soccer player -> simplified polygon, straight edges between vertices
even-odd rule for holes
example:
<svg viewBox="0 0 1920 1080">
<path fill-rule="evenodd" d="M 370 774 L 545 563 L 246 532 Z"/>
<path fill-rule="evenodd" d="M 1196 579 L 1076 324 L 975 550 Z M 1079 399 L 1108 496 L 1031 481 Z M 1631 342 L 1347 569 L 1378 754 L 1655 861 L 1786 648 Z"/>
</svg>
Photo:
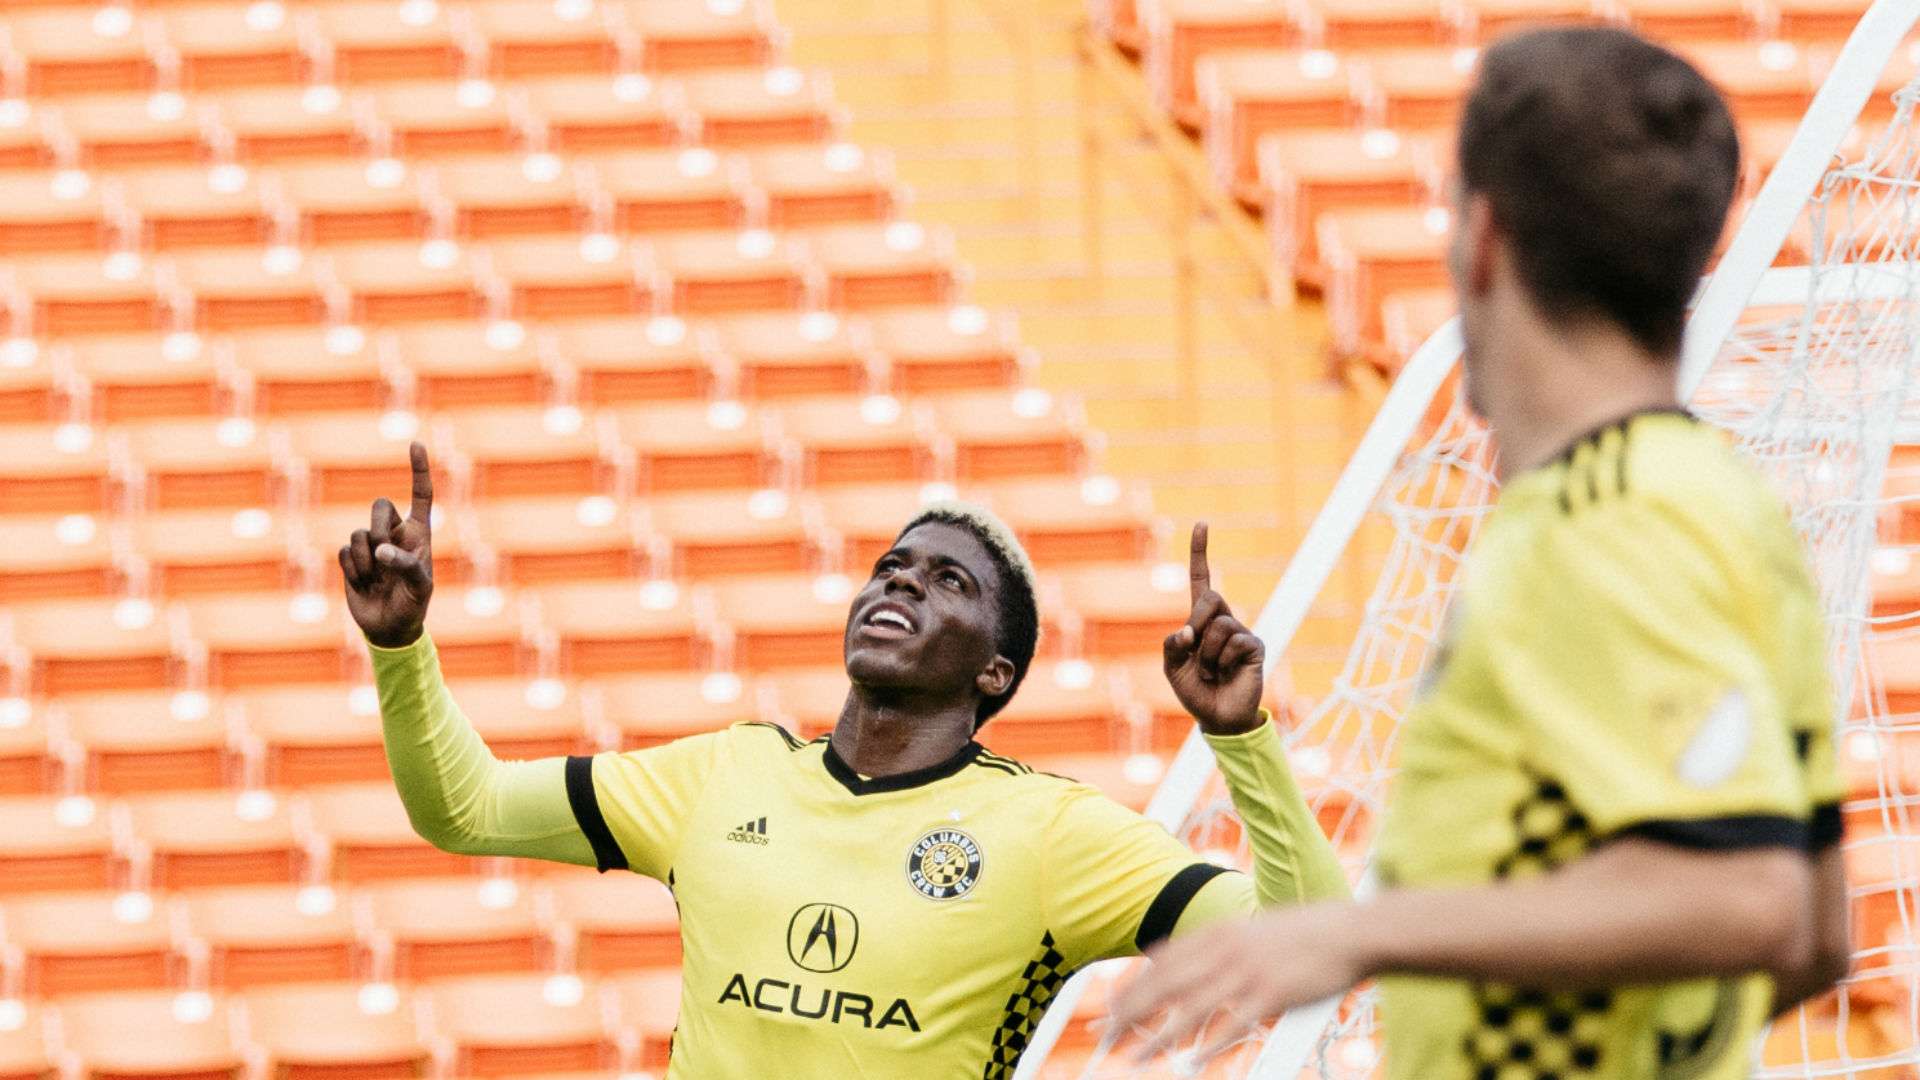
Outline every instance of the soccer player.
<svg viewBox="0 0 1920 1080">
<path fill-rule="evenodd" d="M 1204 524 L 1192 536 L 1192 618 L 1165 642 L 1165 673 L 1213 747 L 1254 851 L 1253 877 L 1205 863 L 1160 827 L 1086 787 L 987 751 L 972 737 L 1014 694 L 1035 651 L 1038 624 L 1032 568 L 1016 539 L 987 512 L 952 503 L 930 508 L 908 523 L 852 601 L 843 641 L 850 691 L 833 733 L 806 743 L 773 724 L 747 723 L 651 749 L 524 762 L 497 762 L 462 715 L 441 676 L 425 621 L 432 588 L 430 472 L 425 448 L 412 446 L 413 502 L 404 520 L 385 498 L 339 554 L 350 611 L 370 642 L 391 769 L 414 827 L 432 843 L 455 853 L 539 858 L 646 874 L 671 887 L 681 914 L 684 986 L 669 1075 L 676 1078 L 1009 1078 L 1042 1012 L 1069 973 L 1096 959 L 1134 954 L 1171 934 L 1269 905 L 1345 895 L 1344 874 L 1295 785 L 1261 699 L 1263 646 L 1210 587 Z"/>
<path fill-rule="evenodd" d="M 1125 1028 L 1167 1016 L 1154 1046 L 1180 1038 L 1222 1008 L 1235 1029 L 1378 976 L 1388 1075 L 1411 1080 L 1567 1080 L 1572 1077 L 1725 1079 L 1746 1076 L 1754 1036 L 1770 1014 L 1823 990 L 1845 971 L 1848 943 L 1827 653 L 1815 584 L 1782 503 L 1716 432 L 1680 409 L 1675 373 L 1688 302 L 1715 247 L 1739 173 L 1736 133 L 1720 95 L 1684 60 L 1620 29 L 1562 28 L 1515 36 L 1487 51 L 1463 112 L 1449 263 L 1461 310 L 1467 400 L 1496 435 L 1503 488 L 1452 605 L 1451 623 L 1404 723 L 1396 786 L 1377 843 L 1377 897 L 1280 911 L 1171 942 L 1117 1001 L 1113 1020 Z"/>
</svg>

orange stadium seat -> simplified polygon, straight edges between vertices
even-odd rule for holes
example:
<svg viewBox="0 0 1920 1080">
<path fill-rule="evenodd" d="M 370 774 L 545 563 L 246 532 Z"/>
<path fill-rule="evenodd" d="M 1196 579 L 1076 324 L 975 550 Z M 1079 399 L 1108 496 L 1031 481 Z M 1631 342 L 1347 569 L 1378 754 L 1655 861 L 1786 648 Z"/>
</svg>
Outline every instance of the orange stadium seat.
<svg viewBox="0 0 1920 1080">
<path fill-rule="evenodd" d="M 875 366 L 869 350 L 845 320 L 828 312 L 784 312 L 733 316 L 716 324 L 718 345 L 736 366 L 741 390 L 746 396 L 759 399 L 798 395 L 859 393 L 871 384 Z"/>
<path fill-rule="evenodd" d="M 588 730 L 590 720 L 582 695 L 577 688 L 555 680 L 529 680 L 517 678 L 470 678 L 460 680 L 460 706 L 490 748 L 499 758 L 523 760 L 590 753 L 595 747 Z"/>
<path fill-rule="evenodd" d="M 756 187 L 766 195 L 768 225 L 777 228 L 796 228 L 848 222 L 886 221 L 900 209 L 904 199 L 895 179 L 891 156 L 867 152 L 852 143 L 836 143 L 822 147 L 783 147 L 757 151 L 747 156 L 748 173 Z"/>
<path fill-rule="evenodd" d="M 1326 301 L 1331 334 L 1336 351 L 1346 355 L 1361 355 L 1380 332 L 1380 303 L 1385 296 L 1400 290 L 1446 286 L 1444 259 L 1446 216 L 1445 210 L 1405 208 L 1333 211 L 1323 214 L 1316 223 L 1318 249 L 1327 274 Z"/>
<path fill-rule="evenodd" d="M 62 131 L 76 145 L 81 163 L 94 168 L 122 168 L 167 163 L 203 162 L 211 156 L 208 119 L 180 95 L 164 91 L 156 94 L 136 93 L 90 95 L 63 100 L 56 106 Z"/>
<path fill-rule="evenodd" d="M 151 850 L 153 883 L 163 888 L 181 889 L 208 886 L 298 881 L 306 863 L 306 851 L 294 828 L 286 794 L 215 790 L 201 792 L 148 795 L 126 800 L 134 835 Z"/>
<path fill-rule="evenodd" d="M 179 285 L 192 296 L 195 323 L 211 330 L 228 330 L 264 326 L 317 323 L 344 306 L 320 274 L 314 262 L 290 245 L 264 249 L 215 249 L 179 254 L 173 264 Z"/>
<path fill-rule="evenodd" d="M 53 165 L 56 154 L 49 137 L 57 134 L 47 130 L 36 118 L 36 111 L 32 103 L 22 101 L 23 108 L 0 123 L 0 168 L 13 169 L 39 169 Z"/>
<path fill-rule="evenodd" d="M 804 574 L 726 580 L 712 586 L 718 620 L 731 629 L 735 665 L 751 671 L 840 663 L 853 586 L 851 582 Z"/>
<path fill-rule="evenodd" d="M 49 360 L 49 351 L 33 339 L 22 336 L 0 340 L 0 407 L 0 426 L 43 421 L 53 418 L 74 403 L 76 389 L 63 370 L 57 372 Z"/>
<path fill-rule="evenodd" d="M 517 496 L 612 493 L 614 476 L 611 463 L 605 458 L 598 431 L 575 411 L 508 406 L 496 406 L 450 414 L 448 420 L 456 448 L 471 463 L 473 494 L 482 499 Z"/>
<path fill-rule="evenodd" d="M 238 772 L 226 718 L 217 701 L 209 701 L 206 694 L 147 690 L 67 697 L 59 703 L 69 736 L 84 755 L 87 784 L 91 790 L 116 793 L 219 787 Z"/>
<path fill-rule="evenodd" d="M 236 1080 L 245 1075 L 245 1057 L 230 1016 L 230 1002 L 222 995 L 178 995 L 169 991 L 140 991 L 86 996 L 61 1005 L 60 1012 L 66 1042 L 88 1080 Z"/>
<path fill-rule="evenodd" d="M 652 672 L 612 676 L 594 681 L 592 688 L 599 696 L 604 719 L 618 734 L 622 751 L 661 745 L 682 737 L 714 731 L 757 716 L 757 685 L 730 674 L 675 672 Z"/>
<path fill-rule="evenodd" d="M 1491 42 L 1507 34 L 1526 27 L 1572 22 L 1594 22 L 1600 20 L 1604 14 L 1600 0 L 1468 0 L 1469 19 L 1480 41 Z"/>
<path fill-rule="evenodd" d="M 771 62 L 778 50 L 778 31 L 768 4 L 761 0 L 738 3 L 677 3 L 672 0 L 626 0 L 623 12 L 626 22 L 640 37 L 645 65 L 652 71 L 673 71 L 717 67 L 753 67 Z"/>
<path fill-rule="evenodd" d="M 667 1067 L 671 1043 L 677 1023 L 681 991 L 680 971 L 666 970 L 626 974 L 610 978 L 607 982 L 622 1015 L 640 1037 L 639 1066 L 661 1072 Z"/>
<path fill-rule="evenodd" d="M 1735 113 L 1747 121 L 1769 118 L 1796 119 L 1807 113 L 1817 81 L 1810 50 L 1787 45 L 1784 50 L 1750 42 L 1685 42 L 1674 43 L 1676 51 L 1693 63 L 1724 93 Z"/>
<path fill-rule="evenodd" d="M 553 149 L 570 153 L 668 146 L 683 140 L 683 129 L 691 123 L 679 107 L 677 90 L 671 94 L 647 77 L 633 74 L 621 76 L 583 75 L 530 81 L 523 90 L 530 112 L 539 118 Z"/>
<path fill-rule="evenodd" d="M 455 1066 L 463 1076 L 486 1077 L 528 1074 L 544 1070 L 610 1069 L 617 1060 L 616 1033 L 610 1030 L 600 1008 L 598 985 L 561 979 L 557 984 L 546 976 L 527 974 L 480 977 L 448 981 L 430 989 L 442 1031 L 456 1048 Z"/>
<path fill-rule="evenodd" d="M 1249 206 L 1265 206 L 1265 197 L 1256 185 L 1257 147 L 1266 136 L 1283 143 L 1306 134 L 1307 129 L 1349 129 L 1361 112 L 1354 72 L 1340 55 L 1321 49 L 1306 51 L 1232 51 L 1209 54 L 1196 63 L 1196 93 L 1206 116 L 1203 142 L 1217 179 Z"/>
<path fill-rule="evenodd" d="M 450 78 L 460 73 L 465 57 L 445 7 L 435 4 L 404 6 L 375 0 L 320 4 L 313 12 L 316 30 L 325 43 L 329 74 L 342 81 L 356 83 L 406 79 Z"/>
<path fill-rule="evenodd" d="M 831 731 L 842 714 L 849 689 L 849 680 L 843 668 L 831 666 L 817 666 L 779 672 L 768 679 L 772 715 L 779 725 L 805 739 L 816 738 Z"/>
<path fill-rule="evenodd" d="M 240 705 L 247 729 L 264 747 L 266 776 L 270 784 L 293 787 L 388 778 L 377 701 L 370 686 L 353 692 L 336 684 L 248 688 L 227 697 Z"/>
<path fill-rule="evenodd" d="M 1449 129 L 1455 124 L 1478 57 L 1474 49 L 1428 48 L 1424 49 L 1398 49 L 1366 54 L 1364 61 L 1355 61 L 1361 71 L 1370 119 L 1403 131 Z"/>
<path fill-rule="evenodd" d="M 1857 0 L 1773 0 L 1769 7 L 1778 23 L 1776 33 L 1780 38 L 1790 41 L 1827 40 L 1842 41 L 1850 34 L 1858 22 L 1862 10 Z"/>
<path fill-rule="evenodd" d="M 1301 19 L 1304 35 L 1318 44 L 1341 50 L 1411 45 L 1442 44 L 1458 41 L 1465 34 L 1465 13 L 1461 5 L 1452 3 L 1436 4 L 1426 0 L 1309 0 Z"/>
<path fill-rule="evenodd" d="M 709 314 L 764 309 L 791 309 L 801 307 L 808 296 L 808 272 L 797 239 L 755 229 L 732 233 L 673 234 L 659 237 L 652 245 L 659 268 L 672 285 L 671 303 L 674 310 L 684 314 Z"/>
<path fill-rule="evenodd" d="M 108 595 L 120 587 L 124 578 L 109 524 L 92 515 L 0 516 L 0 603 L 59 597 Z"/>
<path fill-rule="evenodd" d="M 433 319 L 467 319 L 481 313 L 486 305 L 486 287 L 480 279 L 471 252 L 449 241 L 439 240 L 423 244 L 392 242 L 333 249 L 328 257 L 334 272 L 351 296 L 356 322 L 387 323 Z"/>
<path fill-rule="evenodd" d="M 581 970 L 597 974 L 642 968 L 670 967 L 679 963 L 681 954 L 677 909 L 673 896 L 661 883 L 637 874 L 601 875 L 557 874 L 550 879 L 549 889 L 556 918 L 571 927 L 576 936 L 577 962 Z"/>
<path fill-rule="evenodd" d="M 557 5 L 547 0 L 490 0 L 472 8 L 473 27 L 486 44 L 489 70 L 505 78 L 516 79 L 532 75 L 613 70 L 621 55 L 605 8 L 592 3 Z"/>
<path fill-rule="evenodd" d="M 516 596 L 493 585 L 471 585 L 462 590 L 446 589 L 441 594 L 444 598 L 434 609 L 433 636 L 443 671 L 450 677 L 514 675 L 533 664 L 536 634 L 522 603 Z"/>
<path fill-rule="evenodd" d="M 502 320 L 484 324 L 473 320 L 450 320 L 403 325 L 394 331 L 391 340 L 397 359 L 412 372 L 415 397 L 426 408 L 447 408 L 509 404 L 531 404 L 549 397 L 549 376 L 539 339 L 518 322 Z"/>
<path fill-rule="evenodd" d="M 408 512 L 409 478 L 405 472 L 406 444 L 401 443 L 393 449 L 393 457 L 403 463 L 397 486 L 383 486 L 370 478 L 378 475 L 378 468 L 369 465 L 365 471 L 370 489 L 376 492 L 365 499 L 312 510 L 306 515 L 306 533 L 318 551 L 329 575 L 336 572 L 338 548 L 349 543 L 353 531 L 370 527 L 369 501 L 382 494 L 395 502 L 396 508 L 403 516 Z M 478 577 L 481 552 L 476 551 L 474 528 L 467 510 L 448 514 L 437 504 L 432 541 L 435 583 L 444 586 L 463 584 Z M 445 500 L 450 489 L 443 474 L 436 474 L 436 492 Z M 361 448 L 360 460 L 381 458 L 377 447 Z"/>
<path fill-rule="evenodd" d="M 436 190 L 453 204 L 458 231 L 465 237 L 479 238 L 528 233 L 574 232 L 586 224 L 586 195 L 580 175 L 555 154 L 534 154 L 523 157 L 489 156 L 445 162 L 435 169 Z"/>
<path fill-rule="evenodd" d="M 97 891 L 37 894 L 9 899 L 4 905 L 7 942 L 24 953 L 26 986 L 30 993 L 54 997 L 114 990 L 157 989 L 173 983 L 179 976 L 183 958 L 177 952 L 168 914 L 149 894 Z"/>
<path fill-rule="evenodd" d="M 1164 638 L 1185 623 L 1191 611 L 1189 581 L 1176 565 L 1171 574 L 1162 569 L 1129 564 L 1073 567 L 1053 576 L 1064 604 L 1078 616 L 1084 651 L 1089 655 L 1108 657 L 1160 653 Z"/>
<path fill-rule="evenodd" d="M 570 321 L 556 328 L 556 350 L 561 362 L 575 380 L 580 400 L 596 404 L 698 398 L 710 395 L 714 384 L 713 365 L 699 339 L 682 320 L 669 316 L 627 316 Z"/>
<path fill-rule="evenodd" d="M 1038 390 L 1015 393 L 989 392 L 949 395 L 931 400 L 939 428 L 953 440 L 956 452 L 955 464 L 959 477 L 971 481 L 1013 476 L 1077 471 L 1087 459 L 1086 437 L 1077 410 Z"/>
<path fill-rule="evenodd" d="M 652 587 L 637 585 L 629 575 L 617 580 L 574 582 L 543 587 L 538 594 L 542 619 L 560 643 L 562 669 L 575 675 L 588 676 L 612 672 L 689 670 L 701 667 L 710 656 L 712 629 L 705 614 L 697 610 L 689 591 L 664 582 Z"/>
<path fill-rule="evenodd" d="M 676 149 L 633 150 L 590 160 L 596 182 L 612 200 L 617 227 L 626 232 L 650 232 L 677 229 L 734 229 L 747 224 L 749 195 L 738 170 L 711 150 L 701 147 Z"/>
<path fill-rule="evenodd" d="M 267 243 L 272 231 L 274 210 L 265 199 L 256 172 L 237 165 L 228 164 L 211 167 L 176 166 L 141 169 L 122 178 L 121 189 L 141 223 L 144 243 L 156 249 L 211 245 L 257 245 Z"/>
<path fill-rule="evenodd" d="M 193 90 L 261 84 L 291 84 L 305 82 L 311 70 L 311 59 L 303 46 L 296 19 L 281 4 L 252 6 L 209 3 L 163 10 L 158 13 L 168 45 L 179 54 L 181 81 Z"/>
<path fill-rule="evenodd" d="M 1141 708 L 1141 714 L 1149 729 L 1143 734 L 1145 746 L 1152 751 L 1162 753 L 1176 753 L 1194 726 L 1194 721 L 1165 679 L 1161 659 L 1157 655 L 1123 664 L 1122 668 L 1128 679 L 1129 692 Z M 1269 683 L 1269 697 L 1275 697 L 1275 679 Z M 1184 622 L 1184 617 L 1165 632 L 1171 632 Z M 1278 703 L 1269 701 L 1270 707 Z"/>
<path fill-rule="evenodd" d="M 1243 199 L 1264 207 L 1277 259 L 1282 267 L 1291 267 L 1295 277 L 1320 284 L 1314 223 L 1329 210 L 1431 203 L 1438 200 L 1441 188 L 1440 150 L 1425 138 L 1404 138 L 1388 129 L 1360 132 L 1349 129 L 1273 133 L 1262 138 L 1257 149 L 1257 177 Z"/>
<path fill-rule="evenodd" d="M 1098 477 L 1085 481 L 1045 478 L 1000 482 L 973 496 L 993 507 L 1017 533 L 1036 563 L 1045 566 L 1071 562 L 1139 560 L 1149 556 L 1158 546 L 1150 495 L 1144 486 Z"/>
<path fill-rule="evenodd" d="M 676 577 L 697 579 L 734 574 L 797 572 L 819 568 L 824 560 L 807 505 L 781 490 L 771 489 L 750 493 L 735 491 L 683 494 L 654 499 L 647 505 L 650 526 L 672 545 Z"/>
<path fill-rule="evenodd" d="M 350 158 L 368 149 L 368 134 L 338 89 L 325 84 L 307 87 L 269 86 L 232 90 L 207 98 L 222 128 L 232 136 L 235 152 L 244 161 L 282 163 L 314 158 Z"/>
<path fill-rule="evenodd" d="M 403 978 L 419 980 L 498 972 L 541 970 L 549 961 L 553 945 L 537 914 L 530 890 L 512 879 L 468 876 L 379 883 L 364 889 L 375 925 L 393 941 L 395 971 Z"/>
<path fill-rule="evenodd" d="M 55 350 L 84 383 L 94 415 L 106 421 L 213 413 L 226 402 L 226 388 L 215 354 L 193 333 L 178 333 L 164 336 L 149 334 L 83 337 Z"/>
<path fill-rule="evenodd" d="M 0 175 L 0 253 L 10 257 L 33 252 L 72 250 L 98 250 L 110 246 L 120 225 L 119 215 L 106 205 L 99 185 L 92 182 L 86 173 L 75 170 L 36 171 Z"/>
<path fill-rule="evenodd" d="M 1457 304 L 1451 288 L 1428 288 L 1393 292 L 1382 300 L 1382 314 L 1384 353 L 1382 358 L 1388 371 L 1397 371 L 1430 336 L 1456 313 Z"/>
<path fill-rule="evenodd" d="M 34 1001 L 20 1002 L 17 1026 L 0 1027 L 0 1076 L 10 1080 L 42 1080 L 59 1074 L 53 1041 L 50 1011 Z"/>
<path fill-rule="evenodd" d="M 261 507 L 275 505 L 284 485 L 267 434 L 249 419 L 198 419 L 157 420 L 124 428 L 128 447 L 145 480 L 149 506 L 160 509 L 204 507 Z"/>
<path fill-rule="evenodd" d="M 117 252 L 104 258 L 99 255 L 63 255 L 43 256 L 13 265 L 13 282 L 31 306 L 34 326 L 39 332 L 52 335 L 158 330 L 166 321 L 174 306 L 162 293 L 151 262 L 128 252 Z"/>
<path fill-rule="evenodd" d="M 636 454 L 641 486 L 652 493 L 713 488 L 766 486 L 773 479 L 780 464 L 782 452 L 761 415 L 752 408 L 728 401 L 705 405 L 670 403 L 620 409 L 613 414 L 620 437 Z"/>
<path fill-rule="evenodd" d="M 1145 67 L 1149 85 L 1156 101 L 1186 128 L 1200 128 L 1206 120 L 1195 86 L 1195 64 L 1206 53 L 1236 49 L 1269 49 L 1291 47 L 1301 42 L 1295 5 L 1285 0 L 1136 0 L 1140 21 L 1145 29 Z"/>
<path fill-rule="evenodd" d="M 244 996 L 251 1038 L 264 1050 L 273 1075 L 281 1080 L 337 1080 L 342 1077 L 421 1076 L 432 1074 L 432 1046 L 419 1017 L 418 1000 L 410 988 L 392 988 L 392 996 L 367 992 L 377 988 L 346 983 L 318 983 L 248 991 Z"/>
<path fill-rule="evenodd" d="M 287 441 L 292 454 L 301 462 L 307 496 L 316 503 L 345 504 L 359 519 L 341 533 L 316 529 L 315 540 L 331 547 L 345 542 L 352 529 L 368 527 L 370 502 L 383 495 L 393 500 L 404 514 L 412 480 L 407 459 L 408 442 L 419 433 L 414 425 L 383 422 L 382 413 L 340 412 L 294 418 L 286 424 Z M 443 490 L 448 481 L 444 462 L 435 462 L 435 490 Z M 326 528 L 355 521 L 351 515 L 325 521 Z"/>
<path fill-rule="evenodd" d="M 811 75 L 789 67 L 705 71 L 687 74 L 682 81 L 687 108 L 695 118 L 701 142 L 714 147 L 737 147 L 817 142 L 830 138 L 839 124 L 824 75 Z"/>
<path fill-rule="evenodd" d="M 1016 380 L 1023 359 L 1009 323 L 971 305 L 926 308 L 906 307 L 871 311 L 866 316 L 875 346 L 889 364 L 893 388 L 908 394 L 1007 386 Z"/>
<path fill-rule="evenodd" d="M 152 605 L 140 599 L 87 599 L 18 604 L 11 606 L 11 640 L 31 656 L 33 684 L 41 693 L 58 694 L 104 690 L 150 688 L 168 685 L 180 671 L 184 658 L 177 654 L 173 631 Z"/>
<path fill-rule="evenodd" d="M 962 276 L 953 263 L 952 238 L 943 231 L 930 232 L 912 221 L 883 224 L 857 224 L 832 226 L 810 235 L 809 245 L 826 278 L 828 305 L 836 308 L 858 310 L 897 305 L 943 304 L 955 298 Z"/>
<path fill-rule="evenodd" d="M 841 566 L 858 580 L 863 580 L 877 561 L 890 548 L 903 526 L 919 512 L 928 500 L 928 485 L 916 482 L 824 488 L 817 495 L 828 527 L 841 542 Z M 951 498 L 952 491 L 935 493 Z"/>
<path fill-rule="evenodd" d="M 488 244 L 490 270 L 502 280 L 509 291 L 514 315 L 536 319 L 566 319 L 634 313 L 649 308 L 648 270 L 635 247 L 611 235 L 598 233 L 585 236 L 527 237 Z"/>
<path fill-rule="evenodd" d="M 191 598 L 183 602 L 193 637 L 207 648 L 211 679 L 224 688 L 273 682 L 319 681 L 343 676 L 360 652 L 358 642 L 348 639 L 345 602 L 336 590 L 295 593 L 238 593 Z"/>
<path fill-rule="evenodd" d="M 396 152 L 408 158 L 453 154 L 500 153 L 516 150 L 520 137 L 508 98 L 491 81 L 471 79 L 458 82 L 438 80 L 393 84 L 370 91 L 374 113 L 390 135 Z"/>
<path fill-rule="evenodd" d="M 48 707 L 15 696 L 0 703 L 0 750 L 0 796 L 32 795 L 50 791 L 64 771 L 64 765 L 52 740 L 48 722 Z"/>
<path fill-rule="evenodd" d="M 225 355 L 243 375 L 256 410 L 265 416 L 351 409 L 376 409 L 386 403 L 390 387 L 376 351 L 368 346 L 366 334 L 349 328 L 289 327 L 248 330 L 230 337 Z"/>
<path fill-rule="evenodd" d="M 349 903 L 330 886 L 271 884 L 193 890 L 180 896 L 186 927 L 194 939 L 207 947 L 212 983 L 233 990 L 266 985 L 353 978 L 366 964 Z"/>
<path fill-rule="evenodd" d="M 304 237 L 313 244 L 330 245 L 349 241 L 398 239 L 420 236 L 426 231 L 430 215 L 416 176 L 397 160 L 383 159 L 372 162 L 324 161 L 284 167 L 277 174 L 282 192 L 298 215 Z"/>
<path fill-rule="evenodd" d="M 809 485 L 905 481 L 932 477 L 938 465 L 937 437 L 923 411 L 906 409 L 891 397 L 875 397 L 861 401 L 846 397 L 825 397 L 791 402 L 779 408 L 781 430 L 801 447 L 804 474 Z"/>
<path fill-rule="evenodd" d="M 993 751 L 1025 761 L 1029 757 L 1102 752 L 1124 746 L 1125 705 L 1116 696 L 1110 673 L 1097 667 L 1090 670 L 1083 662 L 1036 660 L 1008 707 L 980 731 L 980 741 Z"/>
<path fill-rule="evenodd" d="M 420 837 L 409 821 L 392 779 L 384 774 L 384 759 L 381 780 L 313 788 L 307 793 L 314 828 L 325 840 L 333 879 L 355 883 L 396 878 L 471 873 L 477 865 L 473 859 L 437 849 Z M 383 755 L 377 718 L 373 720 L 371 736 L 373 753 Z"/>
<path fill-rule="evenodd" d="M 125 883 L 126 869 L 107 806 L 84 796 L 0 797 L 0 857 L 0 891 L 8 894 L 55 890 L 100 889 Z"/>
<path fill-rule="evenodd" d="M 240 510 L 193 510 L 153 512 L 135 520 L 132 531 L 133 548 L 153 574 L 155 587 L 170 595 L 286 588 L 296 583 L 300 567 L 308 560 L 306 546 L 297 539 L 288 515 L 255 508 Z"/>
<path fill-rule="evenodd" d="M 474 509 L 480 538 L 497 559 L 502 580 L 523 585 L 586 577 L 626 578 L 643 570 L 651 543 L 633 507 L 603 495 L 492 500 Z"/>
<path fill-rule="evenodd" d="M 79 7 L 10 13 L 4 22 L 6 59 L 24 71 L 27 92 L 35 96 L 60 95 L 98 91 L 142 90 L 152 85 L 158 73 L 154 58 L 147 47 L 141 20 L 125 7 L 112 8 L 104 15 L 97 10 Z"/>
<path fill-rule="evenodd" d="M 1743 0 L 1615 0 L 1616 9 L 1638 32 L 1662 41 L 1708 40 L 1738 40 L 1755 36 L 1761 28 L 1756 21 L 1756 6 Z"/>
</svg>

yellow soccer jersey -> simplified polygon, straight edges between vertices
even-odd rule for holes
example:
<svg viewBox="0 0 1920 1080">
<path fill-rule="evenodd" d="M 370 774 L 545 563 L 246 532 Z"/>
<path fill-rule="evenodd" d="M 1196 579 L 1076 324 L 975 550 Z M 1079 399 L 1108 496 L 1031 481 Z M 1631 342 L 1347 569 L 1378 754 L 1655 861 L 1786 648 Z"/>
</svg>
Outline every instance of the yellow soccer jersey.
<svg viewBox="0 0 1920 1080">
<path fill-rule="evenodd" d="M 970 744 L 947 762 L 909 774 L 863 780 L 821 739 L 804 744 L 774 725 L 744 724 L 656 748 L 568 760 L 567 797 L 604 870 L 623 867 L 669 882 L 680 907 L 684 948 L 682 1001 L 669 1075 L 675 1078 L 1007 1078 L 1047 1003 L 1072 971 L 1093 960 L 1133 953 L 1169 933 L 1194 894 L 1223 870 L 1203 862 L 1162 828 L 1078 783 L 1039 772 Z"/>
<path fill-rule="evenodd" d="M 1398 778 L 1379 844 L 1379 873 L 1385 887 L 1466 885 L 1545 872 L 1616 836 L 1637 835 L 1689 847 L 1818 846 L 1838 839 L 1840 786 L 1832 751 L 1833 714 L 1819 601 L 1801 547 L 1779 500 L 1712 429 L 1678 412 L 1637 414 L 1586 437 L 1555 461 L 1513 479 L 1484 526 L 1449 616 L 1449 629 L 1405 723 Z M 1766 975 L 1565 994 L 1436 978 L 1384 978 L 1382 1016 L 1391 1076 L 1424 1080 L 1729 1080 L 1747 1075 L 1751 1041 L 1765 1019 L 1772 989 Z"/>
</svg>

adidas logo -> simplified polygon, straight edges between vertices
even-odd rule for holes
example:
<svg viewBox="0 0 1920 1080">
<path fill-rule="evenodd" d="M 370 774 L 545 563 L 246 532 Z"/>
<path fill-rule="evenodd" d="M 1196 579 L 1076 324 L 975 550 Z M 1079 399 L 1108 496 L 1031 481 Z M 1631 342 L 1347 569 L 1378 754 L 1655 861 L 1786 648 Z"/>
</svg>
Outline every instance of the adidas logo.
<svg viewBox="0 0 1920 1080">
<path fill-rule="evenodd" d="M 764 816 L 757 819 L 749 821 L 726 834 L 727 840 L 764 846 L 768 844 L 767 831 L 767 820 Z"/>
</svg>

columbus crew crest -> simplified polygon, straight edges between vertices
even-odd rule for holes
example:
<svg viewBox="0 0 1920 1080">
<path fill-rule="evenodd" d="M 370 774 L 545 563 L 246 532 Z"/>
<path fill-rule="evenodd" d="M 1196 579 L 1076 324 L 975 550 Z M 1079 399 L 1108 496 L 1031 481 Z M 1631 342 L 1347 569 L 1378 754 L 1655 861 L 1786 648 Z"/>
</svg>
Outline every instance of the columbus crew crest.
<svg viewBox="0 0 1920 1080">
<path fill-rule="evenodd" d="M 936 900 L 954 899 L 967 895 L 976 885 L 982 872 L 983 858 L 979 846 L 969 834 L 958 830 L 943 828 L 926 833 L 911 847 L 907 863 L 907 877 L 914 889 L 924 896 Z"/>
</svg>

